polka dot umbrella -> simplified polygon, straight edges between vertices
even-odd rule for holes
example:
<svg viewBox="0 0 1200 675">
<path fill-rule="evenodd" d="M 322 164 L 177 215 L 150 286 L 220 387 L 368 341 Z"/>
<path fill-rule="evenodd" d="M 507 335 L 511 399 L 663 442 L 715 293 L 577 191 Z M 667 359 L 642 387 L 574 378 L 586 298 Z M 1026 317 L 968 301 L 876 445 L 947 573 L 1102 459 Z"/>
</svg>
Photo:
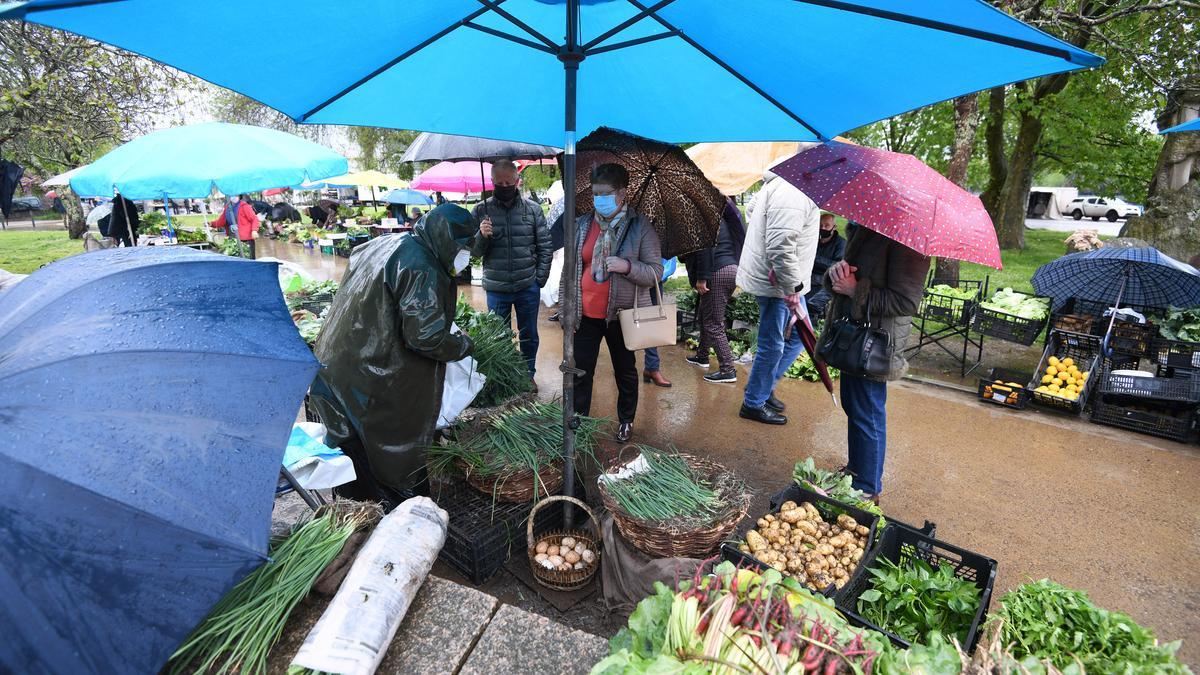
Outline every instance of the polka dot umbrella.
<svg viewBox="0 0 1200 675">
<path fill-rule="evenodd" d="M 861 224 L 927 256 L 943 257 L 982 264 L 997 269 L 1003 269 L 994 225 L 980 200 L 913 156 L 831 141 L 811 148 L 773 167 L 772 171 L 805 193 L 822 208 Z"/>
</svg>

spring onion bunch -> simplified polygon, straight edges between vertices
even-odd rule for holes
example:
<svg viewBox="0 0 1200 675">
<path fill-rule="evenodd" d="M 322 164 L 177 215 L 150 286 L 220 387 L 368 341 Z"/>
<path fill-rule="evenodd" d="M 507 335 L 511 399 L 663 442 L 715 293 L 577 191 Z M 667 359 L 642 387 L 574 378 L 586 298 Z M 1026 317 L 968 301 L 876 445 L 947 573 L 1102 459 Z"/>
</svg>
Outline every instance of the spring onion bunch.
<svg viewBox="0 0 1200 675">
<path fill-rule="evenodd" d="M 488 312 L 476 312 L 460 298 L 457 308 L 455 323 L 472 339 L 474 350 L 471 355 L 477 363 L 478 371 L 486 377 L 485 384 L 473 402 L 476 407 L 493 407 L 531 390 L 531 380 L 526 361 L 518 349 L 510 326 L 498 315 Z"/>
<path fill-rule="evenodd" d="M 711 482 L 702 477 L 682 457 L 640 444 L 638 448 L 648 468 L 627 478 L 607 482 L 605 487 L 611 497 L 626 514 L 639 520 L 665 520 L 680 518 L 710 521 L 719 515 L 726 504 L 720 497 Z"/>
<path fill-rule="evenodd" d="M 338 554 L 351 534 L 374 519 L 377 512 L 369 507 L 351 510 L 329 511 L 309 521 L 272 547 L 270 560 L 247 576 L 226 594 L 171 658 L 165 670 L 172 675 L 185 672 L 210 672 L 266 673 L 268 653 L 282 633 L 291 611 L 308 593 L 317 577 Z"/>
</svg>

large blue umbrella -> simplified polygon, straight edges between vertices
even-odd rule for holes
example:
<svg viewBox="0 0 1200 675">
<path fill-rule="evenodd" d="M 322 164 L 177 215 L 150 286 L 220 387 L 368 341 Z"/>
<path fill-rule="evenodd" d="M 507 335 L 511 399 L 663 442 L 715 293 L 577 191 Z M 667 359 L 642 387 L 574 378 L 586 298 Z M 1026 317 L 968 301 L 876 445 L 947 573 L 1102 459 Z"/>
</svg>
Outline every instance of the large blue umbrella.
<svg viewBox="0 0 1200 675">
<path fill-rule="evenodd" d="M 0 580 L 0 673 L 155 673 L 208 611 L 234 584 L 266 559 L 275 484 L 296 412 L 318 365 L 295 329 L 277 283 L 277 265 L 176 248 L 146 247 L 81 254 L 49 264 L 0 297 Z"/>
<path fill-rule="evenodd" d="M 900 3 L 894 0 L 485 0 L 415 0 L 403 3 L 357 0 L 340 3 L 333 14 L 323 0 L 264 0 L 249 5 L 237 0 L 31 0 L 0 10 L 0 18 L 18 18 L 78 33 L 142 54 L 258 100 L 301 122 L 392 127 L 563 146 L 565 213 L 575 213 L 575 131 L 608 126 L 667 142 L 828 140 L 840 132 L 969 92 L 1052 73 L 1099 66 L 1104 60 L 1030 27 L 981 0 Z M 254 56 L 145 29 L 145 25 L 238 25 L 257 21 L 275 31 L 256 44 Z M 564 271 L 564 452 L 572 457 L 573 345 L 576 259 L 568 255 Z M 323 48 L 298 52 L 285 37 L 306 31 L 320 24 Z M 362 40 L 362 16 L 371 16 L 371 34 L 385 39 Z M 423 98 L 416 102 L 410 94 L 412 81 L 421 81 Z M 566 248 L 575 247 L 576 229 L 566 228 Z M 566 486 L 572 487 L 572 462 L 567 462 Z"/>
<path fill-rule="evenodd" d="M 1160 134 L 1164 134 L 1184 132 L 1200 132 L 1200 118 L 1195 119 L 1166 129 L 1159 132 Z"/>
<path fill-rule="evenodd" d="M 1200 305 L 1200 271 L 1169 256 L 1152 247 L 1117 248 L 1105 247 L 1095 250 L 1067 255 L 1039 267 L 1032 277 L 1032 284 L 1037 294 L 1053 298 L 1056 309 L 1072 298 L 1096 302 L 1117 303 L 1121 302 L 1148 307 L 1164 308 L 1169 306 L 1192 307 Z"/>
<path fill-rule="evenodd" d="M 421 192 L 406 188 L 398 188 L 390 191 L 385 195 L 385 201 L 391 204 L 405 204 L 428 205 L 433 204 L 433 200 L 429 197 Z"/>
</svg>

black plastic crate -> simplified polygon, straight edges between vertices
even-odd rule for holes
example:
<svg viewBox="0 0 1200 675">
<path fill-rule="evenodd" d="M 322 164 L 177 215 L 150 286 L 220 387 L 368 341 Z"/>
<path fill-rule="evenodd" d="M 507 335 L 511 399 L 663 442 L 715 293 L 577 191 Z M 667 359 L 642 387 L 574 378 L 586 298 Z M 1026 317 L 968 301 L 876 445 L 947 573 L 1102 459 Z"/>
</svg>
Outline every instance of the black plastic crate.
<svg viewBox="0 0 1200 675">
<path fill-rule="evenodd" d="M 980 378 L 978 384 L 977 395 L 979 399 L 1017 410 L 1023 410 L 1027 408 L 1030 400 L 1030 393 L 1023 384 L 1013 387 L 1006 383 L 1020 383 L 1030 381 L 1031 377 L 1028 373 L 1022 373 L 1001 368 L 993 368 L 987 378 Z M 1002 384 L 997 384 L 998 379 Z"/>
<path fill-rule="evenodd" d="M 936 532 L 936 523 L 924 519 L 924 525 L 919 528 L 895 519 L 889 516 L 885 516 L 886 524 L 893 524 L 920 532 L 928 536 L 933 536 Z M 788 486 L 772 495 L 769 503 L 772 514 L 777 512 L 785 501 L 791 500 L 795 501 L 794 497 L 789 496 L 791 484 Z M 810 488 L 802 488 L 807 490 Z"/>
<path fill-rule="evenodd" d="M 1118 369 L 1106 367 L 1099 388 L 1099 393 L 1125 396 L 1143 399 L 1187 403 L 1200 403 L 1200 380 L 1193 371 L 1181 369 L 1173 371 L 1170 376 L 1138 376 L 1112 373 Z"/>
<path fill-rule="evenodd" d="M 1113 323 L 1109 339 L 1109 347 L 1116 352 L 1142 357 L 1150 358 L 1154 352 L 1152 348 L 1154 339 L 1157 334 L 1157 327 L 1152 323 L 1137 323 L 1118 321 Z M 1107 332 L 1107 323 L 1103 323 L 1103 327 Z"/>
<path fill-rule="evenodd" d="M 862 567 L 862 561 L 866 560 L 870 552 L 875 546 L 879 519 L 876 515 L 809 490 L 795 484 L 791 484 L 775 495 L 769 513 L 776 514 L 783 503 L 787 501 L 793 501 L 798 504 L 809 502 L 816 508 L 826 522 L 835 523 L 838 515 L 845 514 L 851 516 L 860 525 L 867 525 L 869 529 L 864 555 L 851 577 L 851 583 Z M 760 570 L 770 567 L 750 554 L 742 553 L 735 543 L 726 542 L 721 549 L 722 558 L 744 567 Z M 852 585 L 848 583 L 840 590 L 832 584 L 824 589 L 810 589 L 815 592 L 834 599 Z"/>
<path fill-rule="evenodd" d="M 1153 341 L 1149 358 L 1160 365 L 1181 368 L 1200 369 L 1200 343 L 1180 341 L 1158 337 Z"/>
<path fill-rule="evenodd" d="M 461 481 L 457 480 L 449 482 L 433 482 L 429 488 L 429 496 L 450 514 L 446 541 L 439 555 L 440 559 L 461 573 L 476 585 L 484 583 L 503 567 L 514 551 L 523 554 L 526 543 L 526 525 L 533 503 L 515 504 L 495 501 Z M 562 527 L 564 502 L 556 501 L 538 511 L 534 526 L 535 535 Z"/>
<path fill-rule="evenodd" d="M 939 322 L 949 326 L 965 326 L 970 325 L 982 293 L 983 281 L 959 280 L 954 283 L 946 283 L 961 290 L 974 291 L 973 297 L 968 299 L 960 298 L 935 292 L 931 287 L 943 283 L 943 280 L 931 279 L 929 286 L 925 289 L 922 303 L 921 314 L 923 318 Z"/>
<path fill-rule="evenodd" d="M 1033 401 L 1041 405 L 1081 415 L 1096 381 L 1100 376 L 1096 369 L 1100 366 L 1101 339 L 1097 336 L 1064 331 L 1052 330 L 1047 339 L 1047 345 L 1036 371 L 1027 388 Z M 1056 356 L 1060 359 L 1071 357 L 1081 371 L 1089 372 L 1088 379 L 1078 397 L 1072 400 L 1046 393 L 1037 391 L 1037 387 L 1041 386 L 1041 380 L 1051 356 Z"/>
<path fill-rule="evenodd" d="M 1094 404 L 1091 415 L 1091 421 L 1098 423 L 1187 443 L 1194 438 L 1196 414 L 1194 407 L 1174 407 L 1169 405 L 1153 406 L 1142 403 L 1134 403 L 1112 395 L 1101 395 Z"/>
<path fill-rule="evenodd" d="M 863 618 L 858 612 L 858 600 L 862 593 L 872 587 L 872 577 L 868 572 L 881 558 L 903 566 L 913 559 L 921 559 L 936 569 L 942 564 L 952 565 L 958 578 L 974 582 L 980 593 L 980 602 L 963 646 L 967 653 L 972 653 L 979 639 L 983 622 L 989 608 L 995 581 L 997 563 L 993 559 L 943 542 L 910 528 L 889 526 L 883 532 L 878 546 L 867 553 L 850 582 L 836 600 L 837 606 L 853 624 L 872 629 L 887 635 L 897 646 L 907 649 L 911 646 L 909 642 Z"/>
<path fill-rule="evenodd" d="M 1047 319 L 1028 319 L 997 310 L 985 308 L 981 306 L 976 309 L 972 326 L 973 330 L 986 336 L 1013 342 L 1027 346 L 1032 345 L 1047 324 Z"/>
</svg>

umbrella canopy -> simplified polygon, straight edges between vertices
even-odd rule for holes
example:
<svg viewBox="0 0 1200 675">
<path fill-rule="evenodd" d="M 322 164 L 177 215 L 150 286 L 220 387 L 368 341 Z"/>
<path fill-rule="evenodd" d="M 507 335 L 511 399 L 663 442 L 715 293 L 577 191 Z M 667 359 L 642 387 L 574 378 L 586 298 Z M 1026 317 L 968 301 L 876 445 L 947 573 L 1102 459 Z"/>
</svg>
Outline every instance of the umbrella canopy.
<svg viewBox="0 0 1200 675">
<path fill-rule="evenodd" d="M 69 186 L 70 179 L 89 165 L 84 165 L 52 177 L 42 183 L 43 186 L 53 186 L 58 187 L 65 186 Z"/>
<path fill-rule="evenodd" d="M 277 282 L 277 266 L 180 248 L 142 247 L 107 250 L 69 257 L 46 266 L 0 297 L 0 463 L 0 590 L 0 627 L 6 644 L 0 651 L 0 672 L 156 672 L 207 611 L 239 580 L 266 559 L 275 484 L 297 409 L 318 365 L 294 328 Z"/>
<path fill-rule="evenodd" d="M 576 216 L 593 211 L 590 174 L 595 166 L 610 162 L 622 165 L 629 171 L 628 204 L 633 210 L 649 218 L 660 237 L 663 258 L 669 258 L 712 246 L 716 237 L 726 200 L 678 145 L 659 142 L 612 129 L 600 128 L 582 139 L 577 146 L 578 160 L 576 167 Z"/>
<path fill-rule="evenodd" d="M 1002 268 L 999 247 L 994 227 L 980 200 L 913 156 L 832 141 L 811 148 L 773 168 L 774 172 L 802 191 L 821 207 L 859 223 L 927 256 L 936 256 L 979 263 L 998 269 Z"/>
<path fill-rule="evenodd" d="M 90 210 L 85 220 L 86 224 L 90 226 L 94 226 L 98 224 L 100 220 L 106 216 L 110 215 L 113 207 L 113 201 L 107 201 Z"/>
<path fill-rule="evenodd" d="M 491 179 L 491 164 L 472 161 L 451 162 L 447 161 L 436 165 L 418 175 L 412 182 L 410 188 L 418 190 L 465 193 L 472 192 L 477 193 L 494 188 Z"/>
<path fill-rule="evenodd" d="M 215 189 L 226 195 L 241 194 L 344 174 L 347 168 L 347 160 L 330 149 L 299 137 L 276 130 L 245 125 L 214 122 L 170 128 L 151 133 L 124 144 L 81 170 L 70 179 L 71 188 L 81 196 L 112 196 L 114 187 L 131 200 L 158 199 L 166 195 L 177 198 L 206 198 Z"/>
<path fill-rule="evenodd" d="M 405 188 L 409 186 L 409 182 L 395 176 L 374 170 L 353 172 L 303 184 L 298 189 L 341 188 L 354 188 L 360 186 L 375 188 L 380 187 L 391 189 L 396 188 Z"/>
<path fill-rule="evenodd" d="M 729 196 L 735 196 L 743 193 L 757 182 L 763 179 L 763 173 L 772 166 L 796 153 L 800 145 L 795 142 L 753 142 L 731 143 L 699 143 L 687 149 L 688 155 L 722 194 Z"/>
<path fill-rule="evenodd" d="M 1197 118 L 1190 121 L 1169 128 L 1159 132 L 1161 134 L 1184 132 L 1192 131 L 1193 132 L 1200 132 L 1200 118 Z"/>
<path fill-rule="evenodd" d="M 474 160 L 479 161 L 492 162 L 502 159 L 535 159 L 553 157 L 562 150 L 556 147 L 474 137 L 435 133 L 422 133 L 412 143 L 401 158 L 403 162 L 432 162 Z"/>
<path fill-rule="evenodd" d="M 0 17 L 19 18 L 98 39 L 174 66 L 210 82 L 242 93 L 302 122 L 415 129 L 556 146 L 564 145 L 564 115 L 556 103 L 576 94 L 575 78 L 564 77 L 564 64 L 578 67 L 579 108 L 573 129 L 591 130 L 605 124 L 665 141 L 818 140 L 931 103 L 1018 80 L 1099 65 L 1104 60 L 1028 26 L 984 2 L 796 2 L 792 0 L 643 2 L 538 0 L 428 0 L 391 4 L 365 0 L 347 0 L 332 15 L 322 0 L 265 0 L 250 7 L 238 0 L 160 2 L 156 0 L 34 0 L 4 8 Z M 296 35 L 321 25 L 323 48 L 300 54 L 288 40 L 262 40 L 251 59 L 234 49 L 217 53 L 203 41 L 164 38 L 146 25 L 233 25 L 247 21 L 268 25 L 273 36 Z M 463 83 L 483 66 L 502 63 L 507 76 L 472 82 L 472 91 L 464 96 Z M 363 40 L 362 16 L 370 16 L 370 32 L 388 39 Z M 412 99 L 412 82 L 421 82 L 421 100 Z M 847 49 L 847 35 L 860 47 Z"/>
<path fill-rule="evenodd" d="M 1123 302 L 1148 307 L 1192 307 L 1200 305 L 1200 271 L 1176 260 L 1152 247 L 1136 248 L 1106 248 L 1067 255 L 1039 267 L 1032 278 L 1032 284 L 1037 294 L 1053 298 L 1056 310 L 1070 298 L 1111 303 Z"/>
<path fill-rule="evenodd" d="M 433 205 L 433 200 L 428 196 L 415 190 L 409 189 L 395 189 L 388 192 L 384 198 L 388 203 L 395 204 Z"/>
<path fill-rule="evenodd" d="M 286 192 L 290 188 L 273 188 L 263 191 L 263 196 L 272 196 L 282 194 Z"/>
</svg>

